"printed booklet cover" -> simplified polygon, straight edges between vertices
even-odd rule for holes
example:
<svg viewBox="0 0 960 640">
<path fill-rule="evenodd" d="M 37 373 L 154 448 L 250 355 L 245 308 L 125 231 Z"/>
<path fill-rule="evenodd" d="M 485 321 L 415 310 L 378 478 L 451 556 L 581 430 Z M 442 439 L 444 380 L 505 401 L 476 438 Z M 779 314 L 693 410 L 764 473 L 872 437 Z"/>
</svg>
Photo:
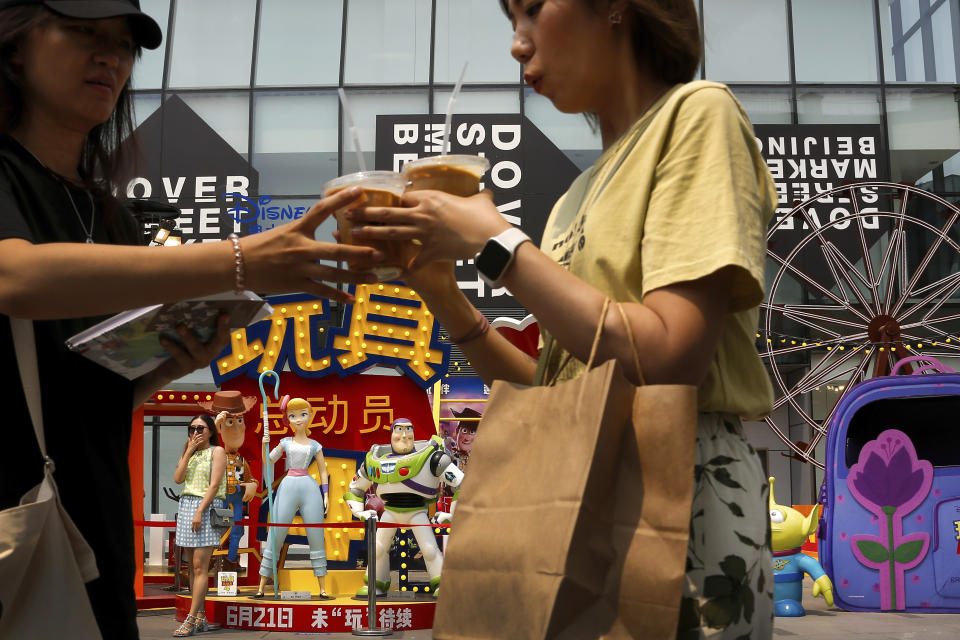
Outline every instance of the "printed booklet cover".
<svg viewBox="0 0 960 640">
<path fill-rule="evenodd" d="M 221 312 L 228 315 L 230 329 L 242 328 L 268 317 L 273 311 L 264 299 L 248 291 L 239 295 L 229 292 L 196 299 L 149 306 L 123 312 L 105 320 L 66 340 L 67 347 L 127 378 L 132 380 L 156 368 L 171 356 L 159 343 L 160 334 L 180 343 L 176 330 L 177 325 L 183 323 L 193 330 L 202 342 L 209 340 L 215 333 L 216 319 Z"/>
</svg>

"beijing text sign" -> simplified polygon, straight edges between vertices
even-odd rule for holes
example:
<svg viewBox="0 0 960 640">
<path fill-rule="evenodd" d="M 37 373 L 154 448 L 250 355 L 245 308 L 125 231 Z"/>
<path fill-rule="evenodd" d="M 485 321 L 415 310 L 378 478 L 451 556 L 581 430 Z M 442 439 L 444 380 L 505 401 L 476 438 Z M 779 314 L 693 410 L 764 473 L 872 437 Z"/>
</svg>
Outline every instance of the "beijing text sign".
<svg viewBox="0 0 960 640">
<path fill-rule="evenodd" d="M 809 231 L 809 225 L 803 218 L 787 216 L 797 202 L 801 202 L 846 183 L 882 180 L 888 180 L 887 155 L 881 144 L 881 127 L 877 125 L 756 125 L 755 129 L 756 141 L 772 175 L 777 189 L 778 199 L 776 214 L 773 222 L 780 231 Z M 837 221 L 850 215 L 854 209 L 849 198 L 825 196 L 809 207 L 808 212 L 814 225 Z M 861 211 L 878 210 L 878 196 L 868 191 L 859 193 Z M 850 225 L 836 224 L 836 229 L 845 229 Z"/>
</svg>

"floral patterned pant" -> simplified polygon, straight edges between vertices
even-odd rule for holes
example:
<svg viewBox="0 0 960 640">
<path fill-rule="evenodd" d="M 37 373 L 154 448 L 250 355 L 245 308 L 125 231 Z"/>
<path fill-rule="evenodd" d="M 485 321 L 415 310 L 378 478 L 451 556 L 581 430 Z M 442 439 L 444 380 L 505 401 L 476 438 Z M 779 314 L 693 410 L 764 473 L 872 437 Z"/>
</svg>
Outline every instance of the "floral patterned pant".
<svg viewBox="0 0 960 640">
<path fill-rule="evenodd" d="M 771 638 L 773 629 L 773 584 L 768 505 L 768 485 L 756 452 L 746 440 L 739 417 L 718 413 L 700 413 L 698 419 L 695 467 L 695 479 L 685 582 L 678 624 L 677 640 L 717 639 L 738 640 Z"/>
</svg>

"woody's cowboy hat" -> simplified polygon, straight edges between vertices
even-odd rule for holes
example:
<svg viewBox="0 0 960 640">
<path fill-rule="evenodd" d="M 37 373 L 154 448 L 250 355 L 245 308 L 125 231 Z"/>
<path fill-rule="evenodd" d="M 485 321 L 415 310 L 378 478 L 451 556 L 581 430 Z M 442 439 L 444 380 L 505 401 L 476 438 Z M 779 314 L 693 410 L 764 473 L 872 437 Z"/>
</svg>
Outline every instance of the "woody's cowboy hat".
<svg viewBox="0 0 960 640">
<path fill-rule="evenodd" d="M 201 402 L 197 402 L 201 407 L 208 412 L 216 415 L 223 411 L 233 415 L 241 415 L 249 411 L 257 402 L 256 396 L 242 396 L 240 391 L 220 391 L 215 393 L 211 401 Z"/>
<path fill-rule="evenodd" d="M 482 414 L 470 407 L 465 407 L 461 412 L 451 408 L 451 410 L 454 416 L 459 419 L 462 418 L 473 419 L 471 420 L 465 420 L 458 423 L 457 428 L 461 427 L 471 430 L 476 430 L 479 423 L 478 419 L 482 417 Z"/>
</svg>

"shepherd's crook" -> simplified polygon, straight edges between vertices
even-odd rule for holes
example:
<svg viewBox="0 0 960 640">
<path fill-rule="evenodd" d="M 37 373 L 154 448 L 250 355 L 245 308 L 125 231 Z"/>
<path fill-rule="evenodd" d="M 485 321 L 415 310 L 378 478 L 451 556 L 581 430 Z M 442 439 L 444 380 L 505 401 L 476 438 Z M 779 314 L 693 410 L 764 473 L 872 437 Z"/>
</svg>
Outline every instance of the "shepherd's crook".
<svg viewBox="0 0 960 640">
<path fill-rule="evenodd" d="M 267 490 L 269 521 L 275 522 L 273 499 L 273 471 L 269 453 L 269 444 L 265 444 L 262 451 L 262 465 L 264 481 Z M 275 378 L 274 396 L 275 400 L 279 399 L 279 376 L 272 370 L 266 370 L 259 375 L 259 385 L 262 401 L 262 413 L 264 434 L 269 435 L 268 395 L 264 388 L 264 379 L 271 375 Z M 273 576 L 274 598 L 278 596 L 277 554 L 275 546 L 275 537 L 270 533 L 268 527 L 268 537 L 270 541 L 273 561 Z"/>
</svg>

